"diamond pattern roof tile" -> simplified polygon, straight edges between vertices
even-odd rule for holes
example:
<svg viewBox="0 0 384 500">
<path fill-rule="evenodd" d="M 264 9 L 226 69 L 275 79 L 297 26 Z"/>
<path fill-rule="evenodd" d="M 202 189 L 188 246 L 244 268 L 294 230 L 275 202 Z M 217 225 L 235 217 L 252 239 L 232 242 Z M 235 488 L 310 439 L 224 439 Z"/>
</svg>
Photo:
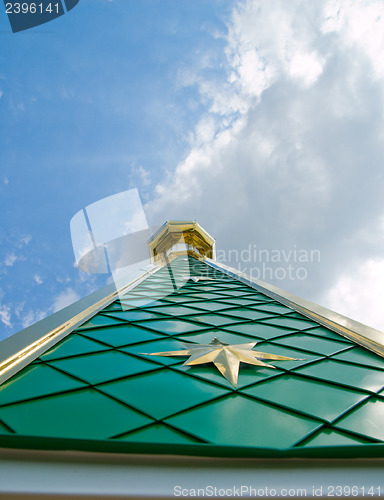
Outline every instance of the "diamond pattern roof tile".
<svg viewBox="0 0 384 500">
<path fill-rule="evenodd" d="M 180 277 L 189 272 L 193 276 L 210 276 L 210 281 L 188 281 L 178 290 L 169 288 L 169 272 L 165 267 L 147 278 L 123 297 L 110 304 L 29 365 L 0 386 L 0 444 L 32 446 L 33 439 L 49 438 L 52 448 L 59 439 L 67 439 L 75 449 L 103 449 L 132 452 L 154 446 L 154 452 L 194 453 L 235 456 L 262 455 L 268 450 L 278 456 L 285 454 L 318 456 L 339 447 L 349 456 L 367 455 L 384 444 L 384 360 L 323 326 L 205 263 L 192 258 L 179 258 L 172 262 L 172 272 Z M 277 356 L 287 356 L 295 360 L 271 361 L 274 368 L 241 364 L 237 386 L 233 387 L 212 364 L 186 366 L 186 357 L 157 357 L 144 354 L 183 350 L 186 344 L 210 344 L 215 337 L 228 344 L 258 343 L 255 350 Z"/>
</svg>

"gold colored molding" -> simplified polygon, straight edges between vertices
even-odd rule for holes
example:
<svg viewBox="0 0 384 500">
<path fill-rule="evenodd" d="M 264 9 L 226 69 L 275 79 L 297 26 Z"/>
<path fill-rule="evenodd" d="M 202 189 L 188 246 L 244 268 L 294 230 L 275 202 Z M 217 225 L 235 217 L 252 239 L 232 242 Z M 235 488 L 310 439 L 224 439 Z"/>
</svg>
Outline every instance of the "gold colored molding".
<svg viewBox="0 0 384 500">
<path fill-rule="evenodd" d="M 166 261 L 171 253 L 174 256 L 185 254 L 201 259 L 205 257 L 215 259 L 215 240 L 195 221 L 167 221 L 164 225 L 160 227 L 152 237 L 148 240 L 148 244 L 153 262 Z"/>
<path fill-rule="evenodd" d="M 135 287 L 150 275 L 158 271 L 161 267 L 157 266 L 154 268 L 145 272 L 137 278 L 119 289 L 107 294 L 100 300 L 94 301 L 87 307 L 76 314 L 75 309 L 78 303 L 73 304 L 67 308 L 67 313 L 68 319 L 54 328 L 48 330 L 47 326 L 55 323 L 55 317 L 60 317 L 64 311 L 60 311 L 28 328 L 0 342 L 0 385 L 8 379 L 56 344 L 68 335 L 76 328 L 95 315 L 97 312 L 111 303 L 122 293 L 124 293 Z M 13 351 L 14 354 L 7 355 L 7 351 Z M 29 335 L 22 335 L 28 331 Z M 112 288 L 108 286 L 104 290 Z M 81 302 L 89 298 L 84 298 Z"/>
</svg>

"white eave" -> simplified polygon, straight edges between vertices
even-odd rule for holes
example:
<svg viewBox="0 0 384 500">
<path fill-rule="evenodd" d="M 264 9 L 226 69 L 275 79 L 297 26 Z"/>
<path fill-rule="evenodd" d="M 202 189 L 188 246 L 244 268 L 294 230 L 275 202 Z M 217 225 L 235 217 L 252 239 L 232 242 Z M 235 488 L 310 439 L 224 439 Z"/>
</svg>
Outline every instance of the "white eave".
<svg viewBox="0 0 384 500">
<path fill-rule="evenodd" d="M 31 498 L 88 499 L 167 499 L 190 496 L 210 496 L 216 498 L 227 498 L 233 496 L 307 498 L 334 496 L 353 496 L 357 498 L 381 497 L 383 490 L 382 474 L 384 459 L 349 459 L 255 459 L 192 457 L 164 455 L 129 455 L 67 451 L 55 451 L 0 449 L 0 494 L 1 498 L 27 499 Z"/>
</svg>

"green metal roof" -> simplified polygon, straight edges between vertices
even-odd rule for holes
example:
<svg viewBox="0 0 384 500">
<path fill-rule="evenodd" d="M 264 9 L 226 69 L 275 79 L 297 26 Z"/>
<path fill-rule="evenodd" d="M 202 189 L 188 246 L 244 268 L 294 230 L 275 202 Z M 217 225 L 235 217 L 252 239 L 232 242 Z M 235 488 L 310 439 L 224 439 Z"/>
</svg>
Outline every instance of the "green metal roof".
<svg viewBox="0 0 384 500">
<path fill-rule="evenodd" d="M 121 302 L 132 305 L 126 311 L 119 299 L 102 310 L 22 370 L 0 386 L 0 447 L 95 450 L 134 453 L 167 453 L 222 456 L 384 456 L 384 360 L 378 356 L 249 286 L 201 261 L 189 257 L 176 259 L 172 264 L 172 271 L 184 276 L 188 265 L 192 276 L 210 276 L 210 281 L 189 281 L 177 291 L 170 290 L 167 266 L 150 276 L 125 295 Z M 208 344 L 215 337 L 229 344 L 241 344 L 256 341 L 258 351 L 295 358 L 295 361 L 273 361 L 274 369 L 241 364 L 237 388 L 233 387 L 212 364 L 184 366 L 185 358 L 148 356 L 142 353 L 181 350 L 184 343 Z M 149 295 L 155 299 L 150 304 L 142 299 Z"/>
</svg>

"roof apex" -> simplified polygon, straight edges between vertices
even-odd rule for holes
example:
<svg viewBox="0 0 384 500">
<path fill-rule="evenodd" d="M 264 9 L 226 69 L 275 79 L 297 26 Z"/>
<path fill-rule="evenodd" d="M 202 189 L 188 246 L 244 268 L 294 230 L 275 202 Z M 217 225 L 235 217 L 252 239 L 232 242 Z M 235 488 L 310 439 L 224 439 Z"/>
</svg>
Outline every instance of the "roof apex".
<svg viewBox="0 0 384 500">
<path fill-rule="evenodd" d="M 172 221 L 168 220 L 162 225 L 148 241 L 148 244 L 153 262 L 166 260 L 171 253 L 174 256 L 185 254 L 201 259 L 207 257 L 215 260 L 215 239 L 211 236 L 195 221 Z"/>
</svg>

